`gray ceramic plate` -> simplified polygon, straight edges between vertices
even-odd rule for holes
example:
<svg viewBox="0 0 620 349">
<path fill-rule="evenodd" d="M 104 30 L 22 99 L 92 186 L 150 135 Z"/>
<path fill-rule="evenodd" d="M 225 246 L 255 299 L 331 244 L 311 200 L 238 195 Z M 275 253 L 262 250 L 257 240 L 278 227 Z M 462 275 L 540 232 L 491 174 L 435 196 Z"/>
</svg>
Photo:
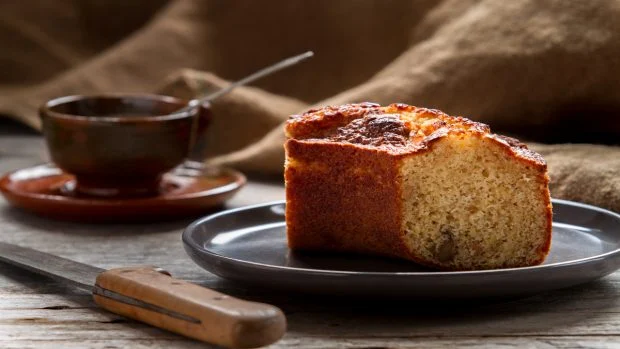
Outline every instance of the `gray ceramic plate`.
<svg viewBox="0 0 620 349">
<path fill-rule="evenodd" d="M 206 217 L 191 224 L 182 235 L 185 249 L 194 261 L 203 268 L 224 278 L 252 285 L 288 290 L 336 295 L 385 297 L 412 297 L 455 298 L 523 296 L 576 285 L 600 278 L 620 268 L 620 215 L 596 207 L 563 200 L 553 200 L 554 210 L 553 236 L 550 254 L 543 265 L 523 268 L 460 272 L 444 272 L 434 271 L 403 261 L 355 255 L 303 253 L 293 253 L 287 249 L 284 218 L 284 201 L 226 211 Z"/>
</svg>

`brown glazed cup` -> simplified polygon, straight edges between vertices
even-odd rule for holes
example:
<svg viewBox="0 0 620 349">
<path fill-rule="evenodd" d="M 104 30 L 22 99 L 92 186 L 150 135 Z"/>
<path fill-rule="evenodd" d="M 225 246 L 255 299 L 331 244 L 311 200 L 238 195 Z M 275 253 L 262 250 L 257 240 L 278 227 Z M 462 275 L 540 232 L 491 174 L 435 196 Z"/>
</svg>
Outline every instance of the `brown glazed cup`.
<svg viewBox="0 0 620 349">
<path fill-rule="evenodd" d="M 180 113 L 175 112 L 186 105 L 187 101 L 171 97 L 155 95 L 101 95 L 97 96 L 67 96 L 48 101 L 40 109 L 43 131 L 52 161 L 60 168 L 76 177 L 76 190 L 78 194 L 103 197 L 147 196 L 157 194 L 162 176 L 191 157 L 198 159 L 205 150 L 194 148 L 198 144 L 203 148 L 205 131 L 212 116 L 208 104 Z"/>
</svg>

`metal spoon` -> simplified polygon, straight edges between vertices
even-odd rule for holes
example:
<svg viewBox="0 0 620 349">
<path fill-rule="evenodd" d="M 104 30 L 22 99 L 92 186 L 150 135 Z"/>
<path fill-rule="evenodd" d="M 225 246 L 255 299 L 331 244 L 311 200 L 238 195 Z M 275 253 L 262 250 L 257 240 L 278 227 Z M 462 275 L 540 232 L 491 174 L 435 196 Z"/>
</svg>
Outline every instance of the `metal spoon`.
<svg viewBox="0 0 620 349">
<path fill-rule="evenodd" d="M 211 101 L 228 93 L 237 87 L 244 85 L 283 69 L 297 64 L 304 60 L 313 56 L 315 54 L 311 51 L 308 51 L 302 54 L 290 57 L 272 65 L 264 68 L 246 77 L 231 84 L 227 87 L 210 94 L 194 99 L 185 107 L 176 111 L 175 113 L 185 112 L 205 103 Z"/>
<path fill-rule="evenodd" d="M 228 93 L 238 86 L 241 86 L 278 71 L 296 64 L 314 55 L 313 51 L 308 51 L 302 54 L 290 57 L 272 65 L 264 68 L 242 79 L 231 84 L 227 87 L 207 95 L 191 100 L 188 105 L 176 111 L 175 113 L 180 113 L 189 111 L 207 102 L 211 101 Z M 204 158 L 203 151 L 198 150 L 196 154 L 192 155 L 181 165 L 175 170 L 176 173 L 182 175 L 196 176 L 204 173 L 207 169 L 204 163 Z"/>
</svg>

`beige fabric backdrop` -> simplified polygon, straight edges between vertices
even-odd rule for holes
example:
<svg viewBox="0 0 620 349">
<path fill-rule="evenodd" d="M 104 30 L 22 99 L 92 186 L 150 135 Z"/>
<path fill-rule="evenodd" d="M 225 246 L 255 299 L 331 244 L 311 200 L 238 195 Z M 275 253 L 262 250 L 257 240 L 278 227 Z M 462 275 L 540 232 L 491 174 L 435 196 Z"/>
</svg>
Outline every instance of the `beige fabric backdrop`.
<svg viewBox="0 0 620 349">
<path fill-rule="evenodd" d="M 310 106 L 363 101 L 386 103 L 399 102 L 436 108 L 490 124 L 495 131 L 511 134 L 534 143 L 532 147 L 543 154 L 550 165 L 552 196 L 587 202 L 620 211 L 620 26 L 620 1 L 502 0 L 337 0 L 203 1 L 103 0 L 19 1 L 9 0 L 0 4 L 0 113 L 39 129 L 36 108 L 47 99 L 63 95 L 108 92 L 156 92 L 188 97 L 223 85 L 282 58 L 311 49 L 317 53 L 311 61 L 259 81 L 255 87 L 241 88 L 213 104 L 216 120 L 211 130 L 211 161 L 251 172 L 281 175 L 284 139 L 281 124 L 289 114 L 301 112 Z M 566 143 L 599 143 L 594 145 Z"/>
</svg>

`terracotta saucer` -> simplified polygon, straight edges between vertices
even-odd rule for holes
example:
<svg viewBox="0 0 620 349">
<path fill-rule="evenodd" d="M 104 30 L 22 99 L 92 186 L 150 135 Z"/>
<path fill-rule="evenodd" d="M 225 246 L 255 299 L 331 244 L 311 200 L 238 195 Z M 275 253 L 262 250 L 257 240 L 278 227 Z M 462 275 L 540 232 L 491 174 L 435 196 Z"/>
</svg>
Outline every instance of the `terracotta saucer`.
<svg viewBox="0 0 620 349">
<path fill-rule="evenodd" d="M 221 205 L 235 194 L 246 182 L 245 175 L 233 170 L 222 168 L 214 168 L 200 171 L 195 169 L 181 167 L 165 174 L 157 196 L 138 198 L 100 198 L 80 195 L 74 192 L 75 178 L 50 163 L 13 171 L 0 178 L 0 190 L 8 202 L 15 206 L 49 218 L 64 220 L 86 222 L 107 222 L 150 221 L 172 219 L 202 215 Z"/>
</svg>

